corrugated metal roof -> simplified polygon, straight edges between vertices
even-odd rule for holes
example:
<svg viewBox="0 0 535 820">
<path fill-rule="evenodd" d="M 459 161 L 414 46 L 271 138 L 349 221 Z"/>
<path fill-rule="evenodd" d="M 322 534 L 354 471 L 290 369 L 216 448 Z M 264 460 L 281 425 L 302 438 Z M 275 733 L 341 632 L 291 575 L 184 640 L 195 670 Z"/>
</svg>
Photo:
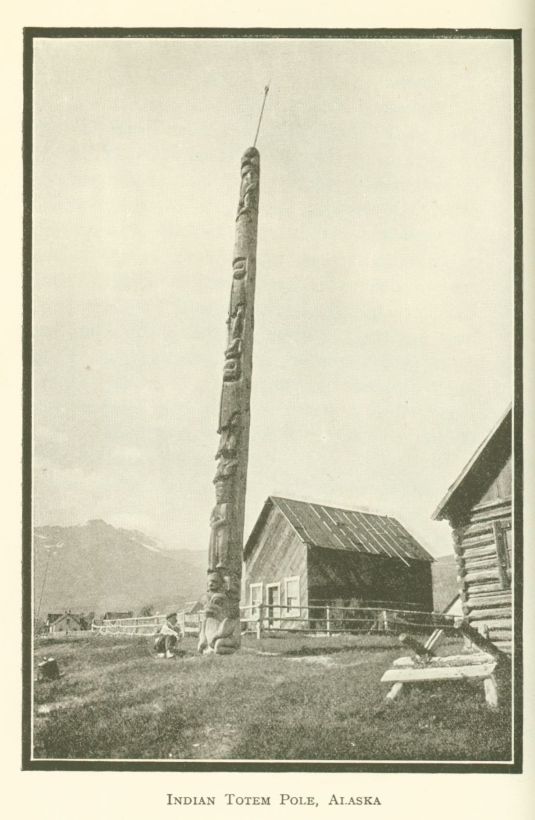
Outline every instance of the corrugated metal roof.
<svg viewBox="0 0 535 820">
<path fill-rule="evenodd" d="M 395 518 L 361 511 L 337 508 L 326 505 L 274 496 L 270 496 L 247 542 L 246 554 L 251 547 L 261 521 L 265 520 L 265 514 L 271 505 L 276 505 L 305 543 L 312 546 L 338 550 L 355 551 L 397 559 L 407 563 L 411 560 L 434 561 L 431 556 Z"/>
</svg>

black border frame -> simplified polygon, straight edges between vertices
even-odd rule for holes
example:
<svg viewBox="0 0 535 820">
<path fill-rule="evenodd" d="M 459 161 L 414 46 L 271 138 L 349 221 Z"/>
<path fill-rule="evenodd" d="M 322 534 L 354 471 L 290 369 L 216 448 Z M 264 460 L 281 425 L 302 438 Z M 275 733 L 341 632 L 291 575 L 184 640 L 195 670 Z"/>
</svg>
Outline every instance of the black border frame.
<svg viewBox="0 0 535 820">
<path fill-rule="evenodd" d="M 23 31 L 23 317 L 22 342 L 23 359 L 22 526 L 22 770 L 61 771 L 300 772 L 453 773 L 517 774 L 522 772 L 523 686 L 522 620 L 523 584 L 523 243 L 522 152 L 522 34 L 521 29 L 383 28 L 366 29 L 348 28 L 232 28 L 26 27 Z M 513 727 L 513 763 L 384 762 L 322 761 L 140 761 L 48 759 L 32 759 L 31 737 L 32 691 L 32 612 L 31 589 L 32 557 L 32 465 L 31 461 L 32 437 L 32 249 L 33 41 L 37 38 L 135 38 L 178 39 L 182 38 L 379 39 L 508 39 L 513 41 L 514 134 L 514 392 L 513 415 L 515 563 L 514 623 L 515 627 Z"/>
</svg>

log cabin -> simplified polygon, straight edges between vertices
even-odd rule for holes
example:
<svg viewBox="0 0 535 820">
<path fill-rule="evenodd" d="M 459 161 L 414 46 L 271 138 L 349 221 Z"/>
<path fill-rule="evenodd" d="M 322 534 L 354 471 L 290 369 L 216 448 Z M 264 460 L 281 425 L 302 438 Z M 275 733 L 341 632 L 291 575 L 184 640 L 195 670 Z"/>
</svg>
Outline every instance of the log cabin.
<svg viewBox="0 0 535 820">
<path fill-rule="evenodd" d="M 283 617 L 296 617 L 309 607 L 331 605 L 337 607 L 380 607 L 430 612 L 433 608 L 431 565 L 434 559 L 395 518 L 362 511 L 345 509 L 270 495 L 266 501 L 244 548 L 245 569 L 243 599 L 251 610 L 261 604 L 278 608 Z"/>
<path fill-rule="evenodd" d="M 512 520 L 512 411 L 510 407 L 479 447 L 446 494 L 433 514 L 434 520 L 448 520 L 453 530 L 453 544 L 457 563 L 458 581 L 463 613 L 469 624 L 484 634 L 503 651 L 510 652 L 512 643 L 512 561 L 513 543 Z"/>
</svg>

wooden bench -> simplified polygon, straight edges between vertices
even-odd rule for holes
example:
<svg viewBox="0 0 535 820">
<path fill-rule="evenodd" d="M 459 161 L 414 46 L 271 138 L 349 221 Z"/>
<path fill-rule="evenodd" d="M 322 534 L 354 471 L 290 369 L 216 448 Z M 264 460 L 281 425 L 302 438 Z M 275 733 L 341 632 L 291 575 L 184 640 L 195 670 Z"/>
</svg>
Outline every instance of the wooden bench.
<svg viewBox="0 0 535 820">
<path fill-rule="evenodd" d="M 483 681 L 486 703 L 492 707 L 498 707 L 498 687 L 496 681 L 495 670 L 509 664 L 509 658 L 490 641 L 463 621 L 455 629 L 466 638 L 480 651 L 471 653 L 439 657 L 433 651 L 444 636 L 444 630 L 436 629 L 424 644 L 407 635 L 400 635 L 400 642 L 414 651 L 414 656 L 400 658 L 394 661 L 391 668 L 382 677 L 380 681 L 394 683 L 385 698 L 391 703 L 400 693 L 405 684 L 466 679 Z"/>
</svg>

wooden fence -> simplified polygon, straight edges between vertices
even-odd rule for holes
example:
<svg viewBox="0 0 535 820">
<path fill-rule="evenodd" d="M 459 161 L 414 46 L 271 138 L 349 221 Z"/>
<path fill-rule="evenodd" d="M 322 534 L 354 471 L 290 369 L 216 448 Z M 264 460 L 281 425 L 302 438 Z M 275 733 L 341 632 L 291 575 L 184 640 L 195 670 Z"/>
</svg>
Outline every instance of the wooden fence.
<svg viewBox="0 0 535 820">
<path fill-rule="evenodd" d="M 426 633 L 437 628 L 453 629 L 455 618 L 439 613 L 379 607 L 342 607 L 327 605 L 323 606 L 315 605 L 306 607 L 258 604 L 241 606 L 241 619 L 244 631 L 253 632 L 259 637 L 266 632 L 302 632 L 325 635 L 342 634 L 400 633 L 409 631 Z"/>
<path fill-rule="evenodd" d="M 110 635 L 152 636 L 157 634 L 162 626 L 167 620 L 167 616 L 163 614 L 150 616 L 134 617 L 122 619 L 108 619 L 100 621 L 94 621 L 91 627 L 93 634 Z M 188 613 L 180 610 L 177 614 L 177 623 L 183 635 L 192 634 L 196 635 L 199 633 L 201 613 Z"/>
<path fill-rule="evenodd" d="M 373 633 L 394 634 L 402 632 L 428 632 L 438 628 L 454 629 L 454 618 L 440 613 L 417 611 L 413 609 L 397 609 L 381 607 L 344 607 L 315 604 L 307 607 L 259 604 L 241 606 L 242 631 L 253 633 L 258 637 L 269 632 L 286 633 L 295 632 L 330 636 L 336 634 L 369 634 Z M 150 636 L 156 635 L 166 620 L 165 614 L 151 616 L 99 621 L 92 624 L 92 632 L 99 635 Z M 189 613 L 182 611 L 177 613 L 177 623 L 183 635 L 198 635 L 203 613 Z"/>
<path fill-rule="evenodd" d="M 86 629 L 82 630 L 70 630 L 54 632 L 39 632 L 35 634 L 35 640 L 41 642 L 51 641 L 78 640 L 87 639 L 92 633 L 90 629 Z"/>
<path fill-rule="evenodd" d="M 91 630 L 93 634 L 106 635 L 142 635 L 151 636 L 157 634 L 163 624 L 166 622 L 167 618 L 165 614 L 158 615 L 126 618 L 122 619 L 106 619 L 99 621 L 94 621 L 91 626 Z"/>
<path fill-rule="evenodd" d="M 202 617 L 202 612 L 193 613 L 181 612 L 177 612 L 177 622 L 180 627 L 182 634 L 186 635 L 190 634 L 194 635 L 198 635 Z"/>
</svg>

